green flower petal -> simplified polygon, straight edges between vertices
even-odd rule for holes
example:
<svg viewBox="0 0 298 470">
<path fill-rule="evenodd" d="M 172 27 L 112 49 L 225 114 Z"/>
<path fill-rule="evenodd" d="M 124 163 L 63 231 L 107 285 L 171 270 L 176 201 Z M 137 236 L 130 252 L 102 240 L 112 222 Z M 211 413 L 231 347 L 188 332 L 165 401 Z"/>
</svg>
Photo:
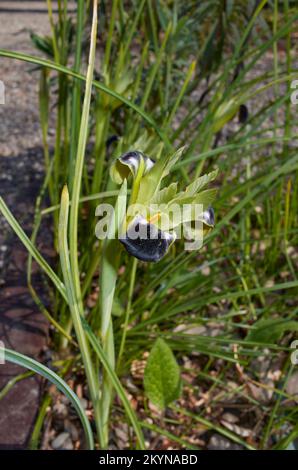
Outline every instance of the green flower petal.
<svg viewBox="0 0 298 470">
<path fill-rule="evenodd" d="M 126 179 L 131 173 L 133 177 L 136 177 L 139 168 L 142 163 L 144 166 L 143 174 L 145 174 L 153 167 L 155 162 L 150 158 L 145 155 L 141 152 L 137 151 L 129 151 L 117 159 L 114 163 L 111 168 L 110 173 L 112 179 L 115 183 L 120 184 Z"/>
</svg>

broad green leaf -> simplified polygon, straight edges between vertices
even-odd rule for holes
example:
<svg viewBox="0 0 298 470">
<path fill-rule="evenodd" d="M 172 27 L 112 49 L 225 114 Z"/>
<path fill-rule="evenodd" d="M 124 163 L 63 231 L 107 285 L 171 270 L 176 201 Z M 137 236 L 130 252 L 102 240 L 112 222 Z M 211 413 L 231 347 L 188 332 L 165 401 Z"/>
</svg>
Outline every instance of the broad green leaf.
<svg viewBox="0 0 298 470">
<path fill-rule="evenodd" d="M 197 230 L 205 229 L 205 226 L 213 227 L 213 224 L 207 223 L 204 212 L 210 205 L 214 198 L 213 195 L 208 193 L 197 202 L 190 199 L 180 204 L 176 203 L 168 205 L 162 205 L 157 208 L 150 206 L 150 214 L 151 216 L 150 221 L 164 231 L 169 231 L 174 229 L 182 224 L 192 222 L 202 223 L 202 226 L 197 225 Z"/>
<path fill-rule="evenodd" d="M 279 340 L 282 334 L 286 331 L 298 331 L 298 322 L 293 320 L 281 319 L 276 318 L 274 319 L 261 319 L 254 324 L 252 329 L 249 332 L 246 338 L 247 341 L 252 341 L 256 342 L 272 344 Z"/>
<path fill-rule="evenodd" d="M 217 193 L 217 189 L 216 188 L 212 188 L 212 189 L 205 190 L 201 192 L 194 196 L 188 197 L 184 196 L 178 197 L 173 200 L 169 206 L 169 211 L 171 207 L 171 206 L 176 205 L 174 204 L 181 206 L 187 205 L 202 204 L 204 210 L 208 208 L 211 205 L 215 198 Z"/>
<path fill-rule="evenodd" d="M 207 210 L 214 200 L 218 189 L 211 189 L 209 190 L 205 190 L 193 197 L 175 199 L 167 205 L 161 205 L 159 209 L 155 212 L 159 212 L 159 217 L 156 223 L 162 230 L 170 230 L 186 222 L 197 221 L 202 221 L 204 224 L 204 211 Z M 152 215 L 155 211 L 150 207 Z"/>
<path fill-rule="evenodd" d="M 177 190 L 177 182 L 173 182 L 167 187 L 161 190 L 157 193 L 154 196 L 151 201 L 152 204 L 167 204 L 175 197 Z"/>
<path fill-rule="evenodd" d="M 145 370 L 144 377 L 144 382 L 145 392 L 151 402 L 161 409 L 165 409 L 170 403 L 179 397 L 181 389 L 180 369 L 170 348 L 163 339 L 159 338 L 154 344 L 149 356 Z"/>
<path fill-rule="evenodd" d="M 215 170 L 198 178 L 192 183 L 188 186 L 186 187 L 185 192 L 184 191 L 185 196 L 193 196 L 200 191 L 208 184 L 216 178 L 218 174 L 218 169 Z"/>
<path fill-rule="evenodd" d="M 196 204 L 202 204 L 204 208 L 204 210 L 208 208 L 211 205 L 215 199 L 217 193 L 217 189 L 213 188 L 201 192 L 195 197 L 194 202 Z"/>
<path fill-rule="evenodd" d="M 147 205 L 148 203 L 158 191 L 160 186 L 161 181 L 163 177 L 167 176 L 172 166 L 174 166 L 177 161 L 180 157 L 185 147 L 183 147 L 173 154 L 163 156 L 159 159 L 148 173 L 141 179 L 138 196 L 137 203 Z"/>
<path fill-rule="evenodd" d="M 185 146 L 180 148 L 168 158 L 166 163 L 162 177 L 164 177 L 168 175 L 172 167 L 175 165 L 182 155 L 185 149 Z"/>
</svg>

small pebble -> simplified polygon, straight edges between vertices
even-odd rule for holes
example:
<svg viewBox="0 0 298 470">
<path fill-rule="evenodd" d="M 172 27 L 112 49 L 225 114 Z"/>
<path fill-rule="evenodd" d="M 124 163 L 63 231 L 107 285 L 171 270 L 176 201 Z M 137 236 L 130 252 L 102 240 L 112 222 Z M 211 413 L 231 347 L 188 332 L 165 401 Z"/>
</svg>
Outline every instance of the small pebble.
<svg viewBox="0 0 298 470">
<path fill-rule="evenodd" d="M 77 441 L 79 438 L 79 432 L 76 426 L 69 420 L 65 420 L 64 422 L 65 430 L 70 433 L 71 437 L 73 441 Z"/>
<path fill-rule="evenodd" d="M 70 436 L 68 432 L 62 432 L 53 440 L 51 444 L 52 448 L 56 450 L 59 449 L 63 448 L 66 441 Z"/>
<path fill-rule="evenodd" d="M 81 403 L 81 404 L 84 409 L 87 409 L 88 403 L 88 402 L 85 398 L 81 398 L 79 399 Z"/>
</svg>

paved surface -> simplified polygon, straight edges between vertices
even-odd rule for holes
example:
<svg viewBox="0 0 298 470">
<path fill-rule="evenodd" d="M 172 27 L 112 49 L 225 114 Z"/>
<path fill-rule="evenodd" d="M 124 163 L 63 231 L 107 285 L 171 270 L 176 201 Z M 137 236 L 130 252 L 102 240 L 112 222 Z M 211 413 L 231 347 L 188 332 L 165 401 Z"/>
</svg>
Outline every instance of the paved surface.
<svg viewBox="0 0 298 470">
<path fill-rule="evenodd" d="M 9 157 L 13 155 L 19 155 L 22 151 L 40 144 L 40 132 L 38 120 L 38 85 L 39 71 L 33 71 L 33 67 L 28 63 L 0 57 L 0 78 L 5 84 L 5 105 L 0 105 L 0 155 Z M 32 54 L 38 54 L 31 43 L 30 30 L 39 34 L 49 34 L 48 19 L 46 13 L 46 1 L 30 2 L 0 1 L 0 48 Z M 30 13 L 30 8 L 39 6 L 43 6 L 44 13 Z M 15 13 L 5 11 L 7 7 L 17 9 Z"/>
<path fill-rule="evenodd" d="M 5 83 L 5 104 L 0 104 L 0 193 L 12 211 L 20 221 L 26 232 L 30 234 L 34 207 L 34 201 L 43 176 L 43 161 L 39 123 L 37 94 L 39 73 L 33 70 L 30 64 L 0 57 L 0 79 Z M 0 340 L 4 341 L 5 346 L 34 357 L 41 358 L 43 349 L 47 342 L 48 325 L 33 303 L 26 284 L 26 251 L 0 215 Z M 37 377 L 31 377 L 17 383 L 0 402 L 0 448 L 26 448 L 32 429 L 39 405 L 41 383 Z M 0 48 L 36 54 L 30 39 L 30 30 L 43 34 L 49 32 L 45 1 L 12 1 L 0 1 Z M 0 366 L 0 389 L 14 376 L 24 372 L 23 368 L 7 363 Z M 40 274 L 35 268 L 34 285 L 38 287 L 43 283 Z"/>
</svg>

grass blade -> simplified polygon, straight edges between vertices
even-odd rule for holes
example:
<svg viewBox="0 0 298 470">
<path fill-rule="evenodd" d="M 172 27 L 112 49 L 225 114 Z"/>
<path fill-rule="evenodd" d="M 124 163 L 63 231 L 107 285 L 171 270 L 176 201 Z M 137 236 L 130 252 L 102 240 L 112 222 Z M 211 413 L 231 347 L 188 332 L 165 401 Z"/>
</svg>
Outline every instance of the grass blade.
<svg viewBox="0 0 298 470">
<path fill-rule="evenodd" d="M 5 360 L 13 363 L 33 371 L 48 380 L 56 386 L 70 401 L 74 407 L 81 421 L 85 434 L 88 447 L 92 451 L 94 448 L 93 436 L 90 424 L 87 418 L 84 410 L 77 396 L 67 384 L 64 380 L 63 380 L 53 371 L 37 361 L 29 357 L 12 350 L 4 349 L 4 354 Z"/>
<path fill-rule="evenodd" d="M 69 256 L 67 236 L 69 205 L 69 198 L 67 186 L 65 186 L 62 193 L 61 202 L 61 206 L 59 218 L 59 236 L 58 240 L 59 244 L 59 251 L 62 271 L 66 289 L 68 301 L 73 323 L 81 353 L 85 369 L 91 397 L 94 409 L 95 419 L 98 435 L 102 444 L 102 432 L 99 405 L 99 385 L 91 359 L 89 347 L 81 322 L 81 317 L 83 313 L 81 306 L 77 299 L 73 280 Z"/>
<path fill-rule="evenodd" d="M 85 76 L 76 72 L 71 69 L 49 60 L 43 59 L 27 54 L 21 53 L 14 51 L 9 51 L 4 49 L 0 49 L 0 56 L 24 61 L 54 70 L 65 74 L 82 81 L 86 80 Z M 97 89 L 117 99 L 124 104 L 133 110 L 142 117 L 147 124 L 154 128 L 156 132 L 168 147 L 172 147 L 166 135 L 162 131 L 153 119 L 140 107 L 123 96 L 119 94 L 107 86 L 97 81 L 93 80 L 92 85 Z"/>
<path fill-rule="evenodd" d="M 79 202 L 82 179 L 84 161 L 88 132 L 89 117 L 91 97 L 92 87 L 92 81 L 94 70 L 96 45 L 97 31 L 97 9 L 98 5 L 97 0 L 93 0 L 93 13 L 89 59 L 86 80 L 86 84 L 81 123 L 76 157 L 72 193 L 72 204 L 70 210 L 69 229 L 70 251 L 70 261 L 75 291 L 76 298 L 79 303 L 81 302 L 81 298 L 80 279 L 78 257 L 78 228 L 79 206 Z"/>
<path fill-rule="evenodd" d="M 140 449 L 145 449 L 144 438 L 137 418 L 129 402 L 124 389 L 120 381 L 115 372 L 111 366 L 107 358 L 105 353 L 98 340 L 90 328 L 86 321 L 82 319 L 83 324 L 88 338 L 95 352 L 102 363 L 114 387 L 122 402 L 128 417 L 130 420 L 135 432 L 137 438 L 139 443 Z"/>
<path fill-rule="evenodd" d="M 64 299 L 67 300 L 65 286 L 40 253 L 32 243 L 29 238 L 25 233 L 5 203 L 2 197 L 0 197 L 0 210 L 3 214 L 7 221 L 18 237 L 35 260 L 51 280 Z"/>
</svg>

